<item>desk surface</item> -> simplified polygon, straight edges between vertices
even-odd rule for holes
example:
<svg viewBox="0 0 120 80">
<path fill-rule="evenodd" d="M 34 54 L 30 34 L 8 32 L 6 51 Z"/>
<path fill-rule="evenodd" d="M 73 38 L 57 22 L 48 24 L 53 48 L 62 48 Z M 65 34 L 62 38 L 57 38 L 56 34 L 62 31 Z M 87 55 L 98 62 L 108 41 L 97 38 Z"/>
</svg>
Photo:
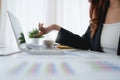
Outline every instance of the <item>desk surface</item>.
<svg viewBox="0 0 120 80">
<path fill-rule="evenodd" d="M 65 55 L 53 55 L 55 56 L 49 55 L 30 55 L 24 52 L 10 56 L 2 57 L 0 57 L 0 80 L 120 80 L 120 57 L 115 55 L 107 54 L 97 52 L 78 50 L 68 50 L 70 51 L 65 51 Z"/>
</svg>

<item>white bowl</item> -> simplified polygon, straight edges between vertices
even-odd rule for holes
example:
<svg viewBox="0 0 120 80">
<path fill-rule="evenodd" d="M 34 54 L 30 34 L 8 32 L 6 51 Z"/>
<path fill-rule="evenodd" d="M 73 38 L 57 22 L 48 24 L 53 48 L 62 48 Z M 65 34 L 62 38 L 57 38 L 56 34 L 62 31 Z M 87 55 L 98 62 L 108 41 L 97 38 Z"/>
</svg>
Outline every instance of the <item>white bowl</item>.
<svg viewBox="0 0 120 80">
<path fill-rule="evenodd" d="M 43 40 L 43 43 L 46 48 L 52 48 L 53 46 L 54 41 L 52 40 Z"/>
</svg>

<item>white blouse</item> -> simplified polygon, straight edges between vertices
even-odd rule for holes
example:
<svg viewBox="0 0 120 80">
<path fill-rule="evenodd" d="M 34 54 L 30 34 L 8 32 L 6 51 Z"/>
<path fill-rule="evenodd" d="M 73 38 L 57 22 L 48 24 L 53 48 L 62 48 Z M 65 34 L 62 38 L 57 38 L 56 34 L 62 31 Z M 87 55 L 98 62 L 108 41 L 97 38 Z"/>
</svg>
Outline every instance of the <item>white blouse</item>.
<svg viewBox="0 0 120 80">
<path fill-rule="evenodd" d="M 110 24 L 105 24 L 104 23 L 102 32 L 101 37 L 101 47 L 102 47 L 104 52 L 108 53 L 117 54 L 118 44 L 119 39 L 120 35 L 120 22 L 116 23 Z"/>
</svg>

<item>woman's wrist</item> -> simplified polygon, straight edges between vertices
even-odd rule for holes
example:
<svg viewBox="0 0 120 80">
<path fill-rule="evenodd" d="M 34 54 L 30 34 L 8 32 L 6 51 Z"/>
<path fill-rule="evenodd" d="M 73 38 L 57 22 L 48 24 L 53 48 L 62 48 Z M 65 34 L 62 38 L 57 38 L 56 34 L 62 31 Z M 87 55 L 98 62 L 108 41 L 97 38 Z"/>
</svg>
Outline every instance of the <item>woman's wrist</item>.
<svg viewBox="0 0 120 80">
<path fill-rule="evenodd" d="M 59 25 L 53 24 L 53 29 L 59 31 L 60 31 L 61 27 Z"/>
</svg>

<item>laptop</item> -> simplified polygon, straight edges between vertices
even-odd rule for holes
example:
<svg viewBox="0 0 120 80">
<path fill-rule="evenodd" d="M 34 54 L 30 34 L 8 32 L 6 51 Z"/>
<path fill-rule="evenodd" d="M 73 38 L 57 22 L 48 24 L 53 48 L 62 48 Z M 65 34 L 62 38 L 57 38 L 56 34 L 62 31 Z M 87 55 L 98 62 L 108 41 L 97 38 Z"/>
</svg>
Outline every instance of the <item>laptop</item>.
<svg viewBox="0 0 120 80">
<path fill-rule="evenodd" d="M 21 27 L 19 20 L 14 16 L 11 12 L 7 11 L 10 21 L 12 28 L 14 33 L 18 48 L 22 51 L 29 53 L 27 54 L 38 55 L 63 55 L 64 53 L 64 51 L 57 48 L 54 48 L 48 49 L 41 46 L 37 46 L 30 44 L 26 43 L 26 39 L 25 38 L 22 30 Z"/>
</svg>

